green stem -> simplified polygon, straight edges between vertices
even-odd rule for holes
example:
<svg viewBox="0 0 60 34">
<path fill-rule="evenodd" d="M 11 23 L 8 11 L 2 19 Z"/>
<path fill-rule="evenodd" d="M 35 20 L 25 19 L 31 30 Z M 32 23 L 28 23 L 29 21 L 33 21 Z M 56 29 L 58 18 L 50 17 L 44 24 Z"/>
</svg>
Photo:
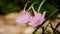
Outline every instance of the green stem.
<svg viewBox="0 0 60 34">
<path fill-rule="evenodd" d="M 24 7 L 26 10 L 26 8 L 29 2 L 30 3 L 32 1 L 28 1 L 25 5 Z"/>
<path fill-rule="evenodd" d="M 38 11 L 39 14 L 39 10 L 40 11 L 43 4 L 44 4 L 45 0 L 43 0 L 39 6 L 37 11 Z"/>
<path fill-rule="evenodd" d="M 33 5 L 37 3 L 38 2 L 34 2 L 28 9 L 28 12 L 32 7 Z"/>
<path fill-rule="evenodd" d="M 34 8 L 35 7 L 31 6 L 33 11 L 34 11 Z"/>
</svg>

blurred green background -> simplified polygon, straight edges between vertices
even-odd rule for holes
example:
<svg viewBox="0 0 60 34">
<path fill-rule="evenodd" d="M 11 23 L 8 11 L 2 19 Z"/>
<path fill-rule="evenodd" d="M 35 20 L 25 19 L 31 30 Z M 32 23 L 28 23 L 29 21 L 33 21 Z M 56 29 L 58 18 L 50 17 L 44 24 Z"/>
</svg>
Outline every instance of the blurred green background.
<svg viewBox="0 0 60 34">
<path fill-rule="evenodd" d="M 36 11 L 38 7 L 42 0 L 0 0 L 0 13 L 1 15 L 5 15 L 10 13 L 13 12 L 17 12 L 23 9 L 26 3 L 26 2 L 31 1 L 31 2 L 32 3 L 28 4 L 27 9 L 28 9 L 30 5 L 34 2 L 38 2 L 38 3 L 34 5 Z M 59 9 L 60 1 L 60 0 L 46 0 L 42 7 L 40 12 L 42 13 L 43 11 L 47 11 L 46 19 L 47 17 L 48 16 L 54 12 L 54 11 L 58 9 L 58 11 L 52 16 L 55 16 L 60 13 L 60 7 Z"/>
</svg>

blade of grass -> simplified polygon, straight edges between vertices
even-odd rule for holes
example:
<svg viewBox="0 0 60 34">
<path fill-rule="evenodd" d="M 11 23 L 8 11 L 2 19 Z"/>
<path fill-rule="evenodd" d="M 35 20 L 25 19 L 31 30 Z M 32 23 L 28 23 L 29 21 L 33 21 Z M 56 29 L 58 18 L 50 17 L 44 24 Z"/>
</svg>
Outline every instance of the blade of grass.
<svg viewBox="0 0 60 34">
<path fill-rule="evenodd" d="M 46 31 L 46 29 L 49 25 L 49 23 L 48 23 L 45 29 Z"/>
<path fill-rule="evenodd" d="M 59 31 L 54 28 L 53 27 L 51 23 L 50 21 L 50 23 L 51 27 L 54 33 L 55 34 L 57 33 L 55 32 L 60 33 Z"/>
<path fill-rule="evenodd" d="M 42 6 L 46 0 L 43 0 L 39 6 L 37 12 L 38 10 L 38 14 Z"/>
<path fill-rule="evenodd" d="M 25 5 L 24 8 L 26 8 L 28 4 L 29 3 L 32 1 L 28 1 Z"/>
<path fill-rule="evenodd" d="M 44 27 L 42 27 L 43 31 L 42 30 L 42 34 L 44 34 L 44 30 L 45 32 Z"/>
<path fill-rule="evenodd" d="M 37 27 L 32 34 L 36 34 L 35 33 L 43 24 L 45 24 L 45 22 L 51 18 L 58 10 L 57 8 L 45 21 L 41 24 L 38 26 Z"/>
<path fill-rule="evenodd" d="M 59 9 L 57 9 L 48 17 L 52 17 Z"/>
<path fill-rule="evenodd" d="M 55 29 L 58 28 L 59 24 L 60 26 L 60 21 L 55 28 Z"/>
<path fill-rule="evenodd" d="M 37 27 L 32 34 L 35 34 L 36 31 L 48 20 L 47 18 L 42 24 L 37 26 Z"/>
<path fill-rule="evenodd" d="M 51 23 L 51 19 L 50 22 L 50 24 L 52 29 L 54 33 L 55 34 L 56 34 L 56 32 Z"/>
<path fill-rule="evenodd" d="M 33 5 L 37 3 L 38 2 L 36 2 L 32 3 L 32 5 L 28 8 L 28 12 L 32 7 Z"/>
</svg>

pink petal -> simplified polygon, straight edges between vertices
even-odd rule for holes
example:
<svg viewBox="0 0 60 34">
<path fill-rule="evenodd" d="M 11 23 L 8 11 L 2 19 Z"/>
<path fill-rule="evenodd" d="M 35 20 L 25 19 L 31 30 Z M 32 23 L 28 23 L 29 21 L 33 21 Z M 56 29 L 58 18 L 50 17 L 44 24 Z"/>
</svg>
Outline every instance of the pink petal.
<svg viewBox="0 0 60 34">
<path fill-rule="evenodd" d="M 26 13 L 25 7 L 22 12 L 22 15 L 25 15 Z"/>
<path fill-rule="evenodd" d="M 16 22 L 19 23 L 27 23 L 29 21 L 30 15 L 26 13 L 26 12 L 25 8 L 22 13 L 22 16 L 18 16 L 16 19 Z"/>
<path fill-rule="evenodd" d="M 29 25 L 33 27 L 36 27 L 42 23 L 43 23 L 45 15 L 46 12 L 43 13 L 43 15 L 34 11 L 35 16 L 34 14 L 34 16 L 30 21 Z"/>
<path fill-rule="evenodd" d="M 45 17 L 46 11 L 43 12 L 43 17 Z"/>
<path fill-rule="evenodd" d="M 43 21 L 43 19 L 42 18 L 38 19 L 40 18 L 34 18 L 30 21 L 29 25 L 33 27 L 35 27 L 42 23 Z"/>
<path fill-rule="evenodd" d="M 37 13 L 34 9 L 33 12 L 34 10 L 34 15 L 37 15 Z"/>
<path fill-rule="evenodd" d="M 29 16 L 25 15 L 27 16 L 24 15 L 23 16 L 19 16 L 16 18 L 16 22 L 19 23 L 24 23 L 28 22 Z"/>
</svg>

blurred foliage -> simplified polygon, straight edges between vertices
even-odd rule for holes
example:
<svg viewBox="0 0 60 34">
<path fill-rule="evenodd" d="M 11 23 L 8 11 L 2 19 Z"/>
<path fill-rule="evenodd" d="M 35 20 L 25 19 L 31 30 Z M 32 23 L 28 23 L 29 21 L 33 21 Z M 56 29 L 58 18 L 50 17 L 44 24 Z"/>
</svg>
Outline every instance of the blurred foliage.
<svg viewBox="0 0 60 34">
<path fill-rule="evenodd" d="M 38 2 L 38 3 L 34 5 L 36 11 L 38 7 L 42 0 L 0 0 L 0 14 L 4 14 L 2 15 L 7 14 L 11 12 L 17 12 L 23 9 L 26 3 L 26 2 L 31 1 L 31 2 L 32 3 L 28 4 L 27 8 L 29 8 L 29 6 L 34 2 Z M 47 17 L 48 16 L 57 9 L 59 9 L 59 5 L 60 1 L 59 3 L 60 0 L 46 0 L 46 1 L 42 7 L 40 12 L 42 13 L 43 11 L 47 11 L 47 12 L 46 19 Z M 60 13 L 60 9 L 58 12 L 57 10 L 57 14 Z"/>
</svg>

